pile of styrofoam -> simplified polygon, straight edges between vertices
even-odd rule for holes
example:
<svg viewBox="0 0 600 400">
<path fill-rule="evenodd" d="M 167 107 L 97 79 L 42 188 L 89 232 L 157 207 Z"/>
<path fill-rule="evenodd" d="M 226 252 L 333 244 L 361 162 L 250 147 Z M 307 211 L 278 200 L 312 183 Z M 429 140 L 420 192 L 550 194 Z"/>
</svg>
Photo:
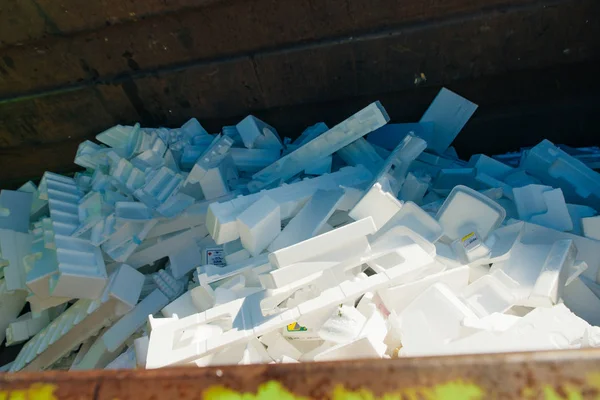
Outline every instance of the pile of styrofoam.
<svg viewBox="0 0 600 400">
<path fill-rule="evenodd" d="M 26 342 L 16 359 L 2 370 L 121 368 L 265 363 L 593 347 L 600 345 L 600 287 L 597 282 L 600 259 L 600 175 L 591 168 L 599 167 L 600 149 L 558 147 L 547 141 L 516 153 L 491 157 L 478 154 L 463 162 L 450 145 L 478 106 L 447 90 L 442 90 L 418 123 L 391 124 L 382 104 L 375 102 L 331 129 L 321 122 L 309 127 L 296 140 L 281 139 L 275 129 L 252 115 L 212 136 L 194 118 L 178 129 L 118 125 L 81 144 L 74 163 L 87 169 L 73 178 L 46 172 L 38 187 L 29 182 L 17 191 L 0 192 L 0 341 L 6 334 L 7 345 Z"/>
</svg>

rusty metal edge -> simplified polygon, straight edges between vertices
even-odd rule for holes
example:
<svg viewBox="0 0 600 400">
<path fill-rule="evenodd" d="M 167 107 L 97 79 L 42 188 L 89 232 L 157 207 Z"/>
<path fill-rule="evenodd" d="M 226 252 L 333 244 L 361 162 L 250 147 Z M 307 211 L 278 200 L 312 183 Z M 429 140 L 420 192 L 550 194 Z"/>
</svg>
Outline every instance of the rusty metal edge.
<svg viewBox="0 0 600 400">
<path fill-rule="evenodd" d="M 176 368 L 153 370 L 57 372 L 0 374 L 0 399 L 5 394 L 10 398 L 11 391 L 49 385 L 55 395 L 44 399 L 83 398 L 98 398 L 141 399 L 161 397 L 185 399 L 190 398 L 216 398 L 214 394 L 229 395 L 267 391 L 293 397 L 304 396 L 312 398 L 345 398 L 339 395 L 359 394 L 364 398 L 376 398 L 384 395 L 402 398 L 416 393 L 416 398 L 595 398 L 600 392 L 600 349 L 451 356 L 445 357 L 406 358 L 391 360 L 361 360 L 319 363 L 212 367 L 208 368 Z M 79 385 L 81 391 L 89 393 L 72 397 L 74 385 Z"/>
</svg>

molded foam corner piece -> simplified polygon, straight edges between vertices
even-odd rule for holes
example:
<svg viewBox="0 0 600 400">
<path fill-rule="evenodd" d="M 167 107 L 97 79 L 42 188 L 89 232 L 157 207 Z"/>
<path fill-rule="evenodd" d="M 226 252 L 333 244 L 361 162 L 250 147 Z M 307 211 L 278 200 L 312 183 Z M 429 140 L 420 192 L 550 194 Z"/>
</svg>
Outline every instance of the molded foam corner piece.
<svg viewBox="0 0 600 400">
<path fill-rule="evenodd" d="M 135 191 L 134 194 L 138 199 L 149 207 L 154 209 L 162 215 L 168 217 L 173 217 L 184 211 L 188 207 L 194 203 L 194 199 L 191 197 L 179 192 L 179 190 L 183 183 L 183 177 L 165 166 L 157 170 L 153 171 L 146 177 L 145 184 Z"/>
<path fill-rule="evenodd" d="M 267 187 L 273 183 L 285 181 L 300 172 L 311 166 L 313 162 L 330 155 L 359 138 L 386 124 L 390 119 L 380 102 L 375 102 L 329 130 L 267 167 L 253 175 L 253 179 L 248 185 L 248 189 L 252 192 L 256 192 Z"/>
<path fill-rule="evenodd" d="M 495 313 L 503 313 L 507 311 L 516 304 L 517 299 L 512 290 L 512 289 L 519 285 L 500 270 L 484 276 L 478 279 L 465 288 L 461 293 L 461 297 L 468 306 L 480 317 L 485 317 Z"/>
<path fill-rule="evenodd" d="M 315 236 L 337 208 L 338 204 L 342 201 L 346 191 L 340 189 L 332 190 L 317 190 L 298 213 L 286 226 L 268 247 L 269 252 L 273 252 L 280 249 L 287 247 Z"/>
<path fill-rule="evenodd" d="M 38 191 L 40 198 L 48 200 L 50 215 L 52 222 L 52 229 L 55 234 L 70 236 L 79 226 L 79 203 L 83 197 L 83 193 L 79 189 L 74 179 L 60 175 L 47 172 L 43 175 Z"/>
<path fill-rule="evenodd" d="M 147 221 L 138 222 L 114 223 L 115 230 L 101 246 L 102 250 L 111 258 L 115 261 L 122 262 L 126 261 L 141 244 L 148 234 L 158 221 L 154 219 Z"/>
<path fill-rule="evenodd" d="M 266 195 L 255 202 L 237 217 L 237 226 L 243 247 L 254 257 L 260 254 L 277 236 L 281 230 L 280 206 Z"/>
<path fill-rule="evenodd" d="M 94 299 L 98 298 L 102 293 L 108 279 L 104 260 L 100 249 L 87 241 L 82 239 L 59 235 L 55 235 L 57 266 L 57 273 L 51 276 L 49 281 L 50 289 L 50 295 L 54 297 L 64 297 Z"/>
<path fill-rule="evenodd" d="M 600 174 L 592 170 L 582 162 L 558 148 L 551 141 L 544 140 L 523 155 L 520 165 L 526 172 L 541 180 L 545 184 L 561 189 L 567 201 L 573 203 L 587 205 L 600 210 Z"/>
<path fill-rule="evenodd" d="M 18 355 L 10 370 L 14 372 L 22 370 L 33 371 L 46 369 L 86 340 L 95 335 L 104 327 L 111 325 L 115 320 L 126 313 L 134 307 L 139 297 L 145 276 L 124 263 L 112 274 L 102 296 L 98 300 L 81 299 L 74 304 L 27 342 Z"/>
<path fill-rule="evenodd" d="M 0 279 L 0 343 L 4 340 L 8 326 L 17 319 L 17 317 L 25 305 L 26 301 L 27 293 L 26 291 L 8 291 L 5 279 Z"/>
<path fill-rule="evenodd" d="M 281 220 L 285 220 L 297 214 L 306 200 L 318 189 L 329 190 L 333 187 L 354 187 L 363 185 L 372 179 L 372 174 L 363 166 L 356 167 L 345 167 L 334 173 L 324 175 L 311 179 L 307 179 L 291 184 L 282 186 L 262 192 L 239 197 L 226 202 L 209 204 L 206 220 L 206 225 L 216 244 L 221 244 L 235 240 L 239 238 L 236 221 L 237 217 L 247 208 L 263 196 L 266 195 L 280 205 Z"/>
<path fill-rule="evenodd" d="M 529 185 L 522 187 L 513 189 L 514 200 L 520 219 L 560 231 L 569 231 L 573 229 L 573 224 L 561 190 L 541 185 Z"/>
<path fill-rule="evenodd" d="M 245 146 L 250 149 L 255 148 L 267 149 L 272 148 L 279 150 L 283 148 L 280 137 L 274 128 L 257 118 L 251 115 L 249 115 L 236 125 L 237 130 L 239 133 Z"/>
<path fill-rule="evenodd" d="M 118 355 L 118 352 L 132 335 L 145 324 L 149 315 L 153 315 L 159 311 L 169 303 L 169 298 L 162 293 L 160 289 L 156 289 L 146 297 L 100 336 L 96 340 L 76 367 L 75 370 L 82 370 L 103 368 Z"/>
<path fill-rule="evenodd" d="M 422 117 L 420 122 L 432 122 L 435 126 L 430 136 L 426 135 L 421 137 L 427 141 L 427 148 L 439 154 L 443 154 L 453 141 L 476 110 L 478 106 L 453 92 L 443 87 Z"/>
<path fill-rule="evenodd" d="M 409 134 L 425 139 L 433 136 L 434 122 L 420 122 L 418 123 L 404 123 L 388 124 L 374 131 L 367 136 L 367 141 L 372 144 L 388 150 L 392 150 Z"/>
</svg>

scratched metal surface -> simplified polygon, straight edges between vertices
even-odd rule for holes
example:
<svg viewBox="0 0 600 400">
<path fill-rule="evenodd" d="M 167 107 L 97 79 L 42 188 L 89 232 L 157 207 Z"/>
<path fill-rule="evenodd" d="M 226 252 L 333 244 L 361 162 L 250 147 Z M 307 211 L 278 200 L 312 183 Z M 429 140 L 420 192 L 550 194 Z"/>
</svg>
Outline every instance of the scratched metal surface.
<svg viewBox="0 0 600 400">
<path fill-rule="evenodd" d="M 485 355 L 386 360 L 365 360 L 349 362 L 243 366 L 233 366 L 217 368 L 181 368 L 154 370 L 26 373 L 0 375 L 0 399 L 68 400 L 73 399 L 107 400 L 184 399 L 241 399 L 244 392 L 244 399 L 289 399 L 304 398 L 329 399 L 593 399 L 600 397 L 600 349 L 590 350 Z"/>
</svg>

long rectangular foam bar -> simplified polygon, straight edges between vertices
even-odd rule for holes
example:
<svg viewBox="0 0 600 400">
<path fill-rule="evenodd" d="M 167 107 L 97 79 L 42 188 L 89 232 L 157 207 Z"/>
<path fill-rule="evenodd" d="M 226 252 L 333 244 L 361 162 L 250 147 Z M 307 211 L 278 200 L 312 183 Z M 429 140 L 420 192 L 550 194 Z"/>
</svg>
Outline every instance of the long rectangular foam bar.
<svg viewBox="0 0 600 400">
<path fill-rule="evenodd" d="M 133 308 L 140 294 L 144 279 L 142 274 L 123 263 L 112 275 L 101 298 L 97 300 L 82 299 L 78 301 L 30 340 L 22 349 L 11 368 L 11 373 L 22 370 L 33 371 L 48 368 L 55 362 L 103 328 Z"/>
<path fill-rule="evenodd" d="M 153 315 L 168 304 L 170 300 L 158 289 L 156 289 L 146 297 L 124 316 L 112 326 L 108 329 L 97 339 L 74 369 L 81 370 L 103 368 L 108 362 L 117 355 L 117 351 L 122 348 L 126 341 L 139 329 L 147 322 L 148 315 Z"/>
<path fill-rule="evenodd" d="M 443 87 L 422 117 L 420 122 L 433 122 L 434 128 L 430 136 L 424 135 L 422 138 L 427 141 L 427 148 L 439 154 L 443 154 L 479 106 Z"/>
<path fill-rule="evenodd" d="M 164 238 L 159 238 L 139 247 L 136 252 L 131 255 L 127 260 L 127 264 L 128 264 L 135 268 L 138 268 L 151 263 L 161 258 L 166 257 L 173 252 L 184 247 L 192 240 L 196 238 L 207 236 L 207 231 L 205 225 L 200 225 L 175 234 L 170 235 Z"/>
<path fill-rule="evenodd" d="M 345 244 L 374 233 L 376 229 L 375 225 L 371 216 L 318 236 L 306 240 L 291 246 L 279 250 L 269 254 L 269 260 L 274 267 L 281 268 L 311 258 L 316 257 L 338 247 L 344 246 Z"/>
<path fill-rule="evenodd" d="M 252 192 L 256 192 L 267 187 L 271 184 L 280 181 L 284 181 L 311 166 L 314 161 L 330 155 L 359 138 L 381 127 L 389 121 L 389 117 L 380 102 L 374 102 L 365 108 L 334 127 L 328 131 L 318 136 L 291 153 L 281 158 L 274 163 L 253 175 L 253 179 L 248 185 L 248 189 Z"/>
<path fill-rule="evenodd" d="M 372 179 L 372 175 L 363 165 L 355 167 L 345 167 L 336 172 L 282 186 L 262 192 L 238 197 L 230 201 L 209 204 L 206 222 L 208 230 L 217 244 L 223 244 L 240 238 L 237 227 L 236 219 L 246 208 L 265 195 L 280 205 L 280 216 L 282 220 L 292 217 L 298 213 L 305 201 L 319 189 L 328 190 L 341 186 L 348 187 L 355 187 L 364 185 Z"/>
</svg>

